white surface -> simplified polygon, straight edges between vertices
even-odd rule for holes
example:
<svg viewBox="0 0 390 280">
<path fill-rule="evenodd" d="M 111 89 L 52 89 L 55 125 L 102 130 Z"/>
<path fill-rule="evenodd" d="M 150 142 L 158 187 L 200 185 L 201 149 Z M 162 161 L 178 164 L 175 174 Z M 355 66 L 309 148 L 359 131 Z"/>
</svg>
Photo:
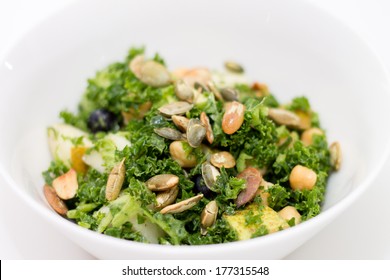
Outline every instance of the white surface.
<svg viewBox="0 0 390 280">
<path fill-rule="evenodd" d="M 367 258 L 386 259 L 390 258 L 390 241 L 385 237 L 389 235 L 390 223 L 386 221 L 385 207 L 390 191 L 386 185 L 386 172 L 390 167 L 388 162 L 384 170 L 375 182 L 369 192 L 357 203 L 317 236 L 289 256 L 289 258 L 302 258 L 306 259 L 319 258 Z M 14 214 L 6 210 L 19 202 L 13 195 L 0 188 L 0 259 L 21 258 L 91 258 L 88 254 L 84 252 L 65 238 L 60 236 L 23 205 Z M 389 37 L 383 37 L 390 20 L 385 19 L 386 11 L 390 13 L 390 8 L 386 1 L 328 1 L 312 0 L 320 5 L 325 6 L 335 14 L 347 21 L 375 46 L 390 67 L 390 55 L 386 52 L 390 45 Z M 22 32 L 32 24 L 51 13 L 57 7 L 65 4 L 71 0 L 53 1 L 46 1 L 38 0 L 33 4 L 28 1 L 0 1 L 0 52 L 6 41 Z M 371 237 L 374 231 L 375 238 Z M 34 240 L 33 245 L 29 240 Z M 29 238 L 24 237 L 28 234 Z"/>
</svg>

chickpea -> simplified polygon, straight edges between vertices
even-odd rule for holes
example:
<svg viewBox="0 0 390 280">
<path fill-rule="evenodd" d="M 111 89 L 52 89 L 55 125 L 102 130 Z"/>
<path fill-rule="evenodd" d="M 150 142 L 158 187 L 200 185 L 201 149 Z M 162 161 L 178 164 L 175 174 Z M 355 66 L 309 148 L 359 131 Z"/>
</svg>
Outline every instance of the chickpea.
<svg viewBox="0 0 390 280">
<path fill-rule="evenodd" d="M 283 218 L 284 220 L 288 221 L 292 219 L 293 218 L 295 218 L 295 225 L 299 224 L 301 221 L 301 216 L 300 214 L 295 207 L 291 206 L 286 206 L 278 212 L 279 216 Z"/>
<path fill-rule="evenodd" d="M 175 141 L 170 144 L 170 154 L 173 159 L 178 162 L 181 167 L 186 168 L 191 168 L 196 166 L 197 162 L 195 155 L 190 152 L 187 151 L 193 148 L 189 147 L 189 149 L 185 149 L 182 145 L 187 145 L 189 144 L 184 141 Z"/>
<path fill-rule="evenodd" d="M 317 128 L 311 128 L 304 131 L 301 136 L 301 141 L 307 146 L 312 145 L 313 141 L 313 136 L 316 135 L 323 135 L 324 133 L 321 129 Z"/>
<path fill-rule="evenodd" d="M 296 165 L 292 170 L 290 174 L 289 180 L 291 188 L 294 190 L 309 190 L 313 189 L 317 179 L 317 174 L 312 170 L 308 168 L 301 165 Z"/>
</svg>

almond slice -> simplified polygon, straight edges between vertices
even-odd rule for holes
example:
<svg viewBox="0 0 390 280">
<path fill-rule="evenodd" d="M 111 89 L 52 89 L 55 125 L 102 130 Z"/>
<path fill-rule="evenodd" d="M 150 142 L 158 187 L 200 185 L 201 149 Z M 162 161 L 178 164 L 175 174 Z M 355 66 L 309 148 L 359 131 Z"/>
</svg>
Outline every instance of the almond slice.
<svg viewBox="0 0 390 280">
<path fill-rule="evenodd" d="M 44 194 L 49 204 L 58 214 L 62 215 L 66 215 L 68 211 L 68 209 L 66 205 L 63 200 L 59 197 L 53 187 L 49 186 L 50 185 L 45 185 L 44 188 Z"/>
<path fill-rule="evenodd" d="M 78 189 L 77 173 L 74 169 L 70 169 L 68 172 L 60 176 L 53 181 L 53 186 L 58 196 L 62 199 L 67 200 L 75 197 L 76 194 Z"/>
</svg>

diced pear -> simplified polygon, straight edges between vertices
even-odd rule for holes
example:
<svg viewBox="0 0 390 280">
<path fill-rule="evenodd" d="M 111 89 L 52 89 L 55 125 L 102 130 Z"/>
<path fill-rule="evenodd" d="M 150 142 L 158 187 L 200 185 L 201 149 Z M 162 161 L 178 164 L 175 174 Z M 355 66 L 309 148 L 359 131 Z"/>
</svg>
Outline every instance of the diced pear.
<svg viewBox="0 0 390 280">
<path fill-rule="evenodd" d="M 127 146 L 131 146 L 131 143 L 127 139 L 123 133 L 119 133 L 113 134 L 111 133 L 104 137 L 103 139 L 99 140 L 102 144 L 95 148 L 95 147 L 86 153 L 83 157 L 83 161 L 89 166 L 97 170 L 98 172 L 103 173 L 111 169 L 111 168 L 118 163 L 114 162 L 115 156 L 115 151 L 117 150 L 121 151 Z"/>
<path fill-rule="evenodd" d="M 71 167 L 71 152 L 72 148 L 76 146 L 76 142 L 81 146 L 89 148 L 93 146 L 92 142 L 88 138 L 88 134 L 85 132 L 77 128 L 67 124 L 55 124 L 47 129 L 49 148 L 53 159 L 62 161 L 67 167 Z M 77 140 L 81 139 L 81 141 Z"/>
</svg>

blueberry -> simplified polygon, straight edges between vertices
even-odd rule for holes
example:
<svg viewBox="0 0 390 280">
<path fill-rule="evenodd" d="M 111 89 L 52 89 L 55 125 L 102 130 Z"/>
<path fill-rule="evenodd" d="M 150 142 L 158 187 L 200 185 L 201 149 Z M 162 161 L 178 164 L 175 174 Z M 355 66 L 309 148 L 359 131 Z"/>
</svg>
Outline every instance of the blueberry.
<svg viewBox="0 0 390 280">
<path fill-rule="evenodd" d="M 100 132 L 106 132 L 114 129 L 118 124 L 118 117 L 112 112 L 108 110 L 104 109 L 97 109 L 91 113 L 87 123 L 88 127 L 93 133 Z"/>
<path fill-rule="evenodd" d="M 194 183 L 194 192 L 197 193 L 203 193 L 206 198 L 211 199 L 214 195 L 214 194 L 206 185 L 203 179 L 202 175 L 198 174 L 200 175 L 197 175 L 192 179 Z"/>
</svg>

